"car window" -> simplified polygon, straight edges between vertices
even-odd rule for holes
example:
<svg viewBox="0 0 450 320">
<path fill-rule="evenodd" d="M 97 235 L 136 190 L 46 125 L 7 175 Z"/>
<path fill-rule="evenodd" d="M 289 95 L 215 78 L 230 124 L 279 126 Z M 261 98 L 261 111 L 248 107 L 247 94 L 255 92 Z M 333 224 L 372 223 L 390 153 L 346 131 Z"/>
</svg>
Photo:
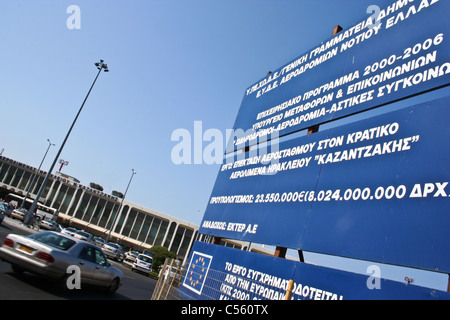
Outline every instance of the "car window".
<svg viewBox="0 0 450 320">
<path fill-rule="evenodd" d="M 95 258 L 93 248 L 89 246 L 85 246 L 81 251 L 79 255 L 79 258 L 87 261 L 94 262 L 95 262 Z"/>
<path fill-rule="evenodd" d="M 138 259 L 148 263 L 152 263 L 152 258 L 151 258 L 147 256 L 142 255 L 138 257 Z"/>
<path fill-rule="evenodd" d="M 107 265 L 107 260 L 102 251 L 96 248 L 95 249 L 95 262 L 100 265 L 105 266 Z"/>
<path fill-rule="evenodd" d="M 72 240 L 62 236 L 53 233 L 47 232 L 40 232 L 42 233 L 37 233 L 29 236 L 29 238 L 42 243 L 61 250 L 66 251 L 70 249 L 76 242 Z"/>
</svg>

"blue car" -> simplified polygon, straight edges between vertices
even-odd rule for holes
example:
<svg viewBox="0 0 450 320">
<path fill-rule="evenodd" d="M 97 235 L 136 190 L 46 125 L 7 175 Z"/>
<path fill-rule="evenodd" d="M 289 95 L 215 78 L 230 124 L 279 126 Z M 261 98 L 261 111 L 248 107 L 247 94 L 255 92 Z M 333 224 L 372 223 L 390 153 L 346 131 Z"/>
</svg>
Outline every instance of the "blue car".
<svg viewBox="0 0 450 320">
<path fill-rule="evenodd" d="M 14 208 L 9 204 L 7 203 L 0 203 L 0 212 L 7 216 L 10 216 L 12 211 L 13 211 Z"/>
</svg>

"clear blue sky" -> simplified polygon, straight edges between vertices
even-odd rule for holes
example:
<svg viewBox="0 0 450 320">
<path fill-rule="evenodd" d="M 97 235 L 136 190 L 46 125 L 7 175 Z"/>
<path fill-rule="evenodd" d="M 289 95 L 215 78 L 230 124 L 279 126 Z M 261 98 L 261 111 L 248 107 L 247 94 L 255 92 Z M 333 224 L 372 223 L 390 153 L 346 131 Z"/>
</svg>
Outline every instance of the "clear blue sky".
<svg viewBox="0 0 450 320">
<path fill-rule="evenodd" d="M 62 171 L 77 178 L 85 185 L 94 182 L 101 185 L 107 193 L 116 190 L 124 192 L 133 168 L 137 171 L 127 195 L 128 200 L 194 223 L 200 223 L 219 169 L 219 164 L 175 165 L 171 159 L 171 150 L 177 143 L 170 140 L 175 129 L 184 128 L 193 133 L 194 121 L 202 121 L 203 131 L 213 128 L 223 131 L 232 128 L 246 88 L 266 75 L 267 71 L 276 69 L 329 38 L 335 25 L 340 24 L 344 29 L 369 16 L 366 12 L 369 5 L 384 7 L 393 1 L 383 0 L 138 0 L 127 1 L 85 0 L 68 1 L 57 0 L 0 1 L 0 107 L 2 111 L 0 129 L 0 150 L 4 148 L 3 155 L 37 167 L 47 147 L 47 138 L 57 145 L 50 150 L 42 169 L 48 169 L 97 72 L 94 63 L 103 58 L 111 70 L 101 75 L 60 157 L 70 163 Z M 68 30 L 66 22 L 70 15 L 65 11 L 73 3 L 80 8 L 81 29 Z"/>
</svg>

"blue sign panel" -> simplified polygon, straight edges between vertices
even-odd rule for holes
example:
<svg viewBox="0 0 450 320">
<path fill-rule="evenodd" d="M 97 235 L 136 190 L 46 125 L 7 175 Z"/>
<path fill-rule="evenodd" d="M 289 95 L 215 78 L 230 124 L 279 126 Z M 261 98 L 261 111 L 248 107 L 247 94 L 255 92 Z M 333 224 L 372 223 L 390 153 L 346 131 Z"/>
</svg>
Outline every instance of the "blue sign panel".
<svg viewBox="0 0 450 320">
<path fill-rule="evenodd" d="M 291 300 L 337 300 L 370 299 L 450 299 L 450 293 L 409 285 L 384 279 L 374 277 L 374 273 L 370 272 L 366 275 L 356 274 L 253 253 L 204 243 L 196 242 L 178 293 L 185 299 L 206 300 L 284 300 L 290 280 L 293 280 Z M 197 269 L 201 257 L 207 257 L 209 263 L 202 266 L 208 270 L 199 282 L 203 283 L 200 287 L 192 286 L 191 271 Z"/>
<path fill-rule="evenodd" d="M 233 145 L 228 147 L 228 151 L 239 149 L 246 145 L 268 140 L 276 136 L 281 136 L 316 125 L 414 95 L 450 83 L 450 21 L 447 16 L 450 11 L 450 2 L 433 0 L 411 1 L 395 1 L 376 16 L 372 16 L 348 29 L 343 31 L 273 72 L 247 89 L 234 125 L 235 137 L 232 141 Z"/>
<path fill-rule="evenodd" d="M 306 136 L 292 139 L 279 144 L 278 149 L 222 165 L 210 198 L 199 232 L 216 236 L 285 247 L 413 267 L 450 273 L 450 257 L 445 254 L 450 246 L 448 209 L 450 204 L 450 172 L 447 167 L 450 162 L 449 139 L 450 97 L 409 107 Z"/>
</svg>

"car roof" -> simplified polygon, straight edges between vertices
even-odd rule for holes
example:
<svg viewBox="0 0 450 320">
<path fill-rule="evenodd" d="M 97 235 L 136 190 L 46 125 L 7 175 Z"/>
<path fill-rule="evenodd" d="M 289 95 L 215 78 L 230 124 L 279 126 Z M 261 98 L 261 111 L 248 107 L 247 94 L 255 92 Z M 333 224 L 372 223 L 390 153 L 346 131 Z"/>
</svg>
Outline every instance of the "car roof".
<svg viewBox="0 0 450 320">
<path fill-rule="evenodd" d="M 96 246 L 87 241 L 77 238 L 74 237 L 70 235 L 61 233 L 60 232 L 52 231 L 44 231 L 40 233 L 51 233 L 74 241 L 78 244 L 79 243 L 84 243 L 94 247 L 96 247 Z"/>
</svg>

